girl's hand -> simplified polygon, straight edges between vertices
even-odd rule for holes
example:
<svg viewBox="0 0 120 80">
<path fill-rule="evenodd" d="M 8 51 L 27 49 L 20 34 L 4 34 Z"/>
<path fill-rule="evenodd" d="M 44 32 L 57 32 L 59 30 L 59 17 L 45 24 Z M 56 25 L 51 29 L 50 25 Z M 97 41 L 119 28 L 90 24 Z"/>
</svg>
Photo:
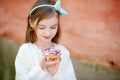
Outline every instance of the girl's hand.
<svg viewBox="0 0 120 80">
<path fill-rule="evenodd" d="M 56 59 L 55 61 L 47 60 L 46 60 L 45 56 L 42 60 L 40 65 L 42 69 L 46 68 L 48 72 L 52 75 L 54 75 L 58 70 L 59 65 L 60 61 L 60 58 Z"/>
</svg>

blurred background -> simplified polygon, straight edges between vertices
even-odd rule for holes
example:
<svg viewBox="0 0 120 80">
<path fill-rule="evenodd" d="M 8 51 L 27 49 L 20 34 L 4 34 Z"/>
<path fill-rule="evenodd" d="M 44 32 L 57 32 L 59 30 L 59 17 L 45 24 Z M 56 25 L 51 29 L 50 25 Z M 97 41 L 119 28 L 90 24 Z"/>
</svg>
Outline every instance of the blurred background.
<svg viewBox="0 0 120 80">
<path fill-rule="evenodd" d="M 68 15 L 66 16 L 61 16 L 61 22 L 60 20 L 62 31 L 62 35 L 60 41 L 60 43 L 66 46 L 70 51 L 72 60 L 75 70 L 76 76 L 78 80 L 120 80 L 120 0 L 61 0 L 62 6 L 67 12 L 68 10 Z M 14 61 L 18 50 L 20 45 L 24 42 L 25 38 L 25 34 L 27 23 L 27 17 L 31 8 L 32 4 L 36 1 L 34 0 L 0 0 L 0 80 L 14 80 L 15 78 L 15 74 Z"/>
</svg>

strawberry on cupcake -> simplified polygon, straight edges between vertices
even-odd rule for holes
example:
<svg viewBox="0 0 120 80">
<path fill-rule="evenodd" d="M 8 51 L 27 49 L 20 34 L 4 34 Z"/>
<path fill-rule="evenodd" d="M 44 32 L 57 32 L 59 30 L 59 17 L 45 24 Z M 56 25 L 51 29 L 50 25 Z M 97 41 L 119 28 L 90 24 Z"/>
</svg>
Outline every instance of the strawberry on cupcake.
<svg viewBox="0 0 120 80">
<path fill-rule="evenodd" d="M 59 57 L 60 59 L 61 51 L 60 50 L 51 48 L 48 48 L 43 51 L 43 56 L 47 57 L 46 58 L 46 60 L 54 61 L 58 59 Z"/>
</svg>

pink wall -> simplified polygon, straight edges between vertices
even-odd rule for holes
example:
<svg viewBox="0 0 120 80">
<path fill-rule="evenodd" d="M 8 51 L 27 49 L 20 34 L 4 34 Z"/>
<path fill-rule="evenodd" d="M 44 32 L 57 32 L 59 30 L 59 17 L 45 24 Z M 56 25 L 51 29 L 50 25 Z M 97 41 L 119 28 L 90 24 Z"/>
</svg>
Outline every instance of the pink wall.
<svg viewBox="0 0 120 80">
<path fill-rule="evenodd" d="M 70 51 L 73 57 L 81 60 L 81 59 L 91 63 L 96 63 L 107 67 L 111 67 L 116 69 L 120 69 L 120 0 L 61 0 L 62 2 L 62 6 L 67 10 L 69 14 L 67 16 L 61 17 L 61 23 L 62 31 L 61 43 L 67 46 L 67 47 Z M 8 0 L 0 0 L 0 36 L 17 42 L 24 42 L 25 32 L 26 27 L 27 23 L 26 22 L 27 16 L 31 7 L 32 3 L 33 5 L 34 0 L 14 0 L 10 1 Z M 112 67 L 110 64 L 110 63 L 114 65 Z"/>
</svg>

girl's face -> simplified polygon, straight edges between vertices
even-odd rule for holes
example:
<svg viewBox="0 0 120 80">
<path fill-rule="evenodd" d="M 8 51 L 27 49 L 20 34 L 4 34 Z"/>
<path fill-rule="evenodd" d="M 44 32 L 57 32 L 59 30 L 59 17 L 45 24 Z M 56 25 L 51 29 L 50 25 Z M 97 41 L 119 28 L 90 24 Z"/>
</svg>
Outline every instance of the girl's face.
<svg viewBox="0 0 120 80">
<path fill-rule="evenodd" d="M 51 41 L 56 34 L 57 33 L 58 25 L 58 17 L 55 15 L 49 18 L 45 19 L 44 19 L 38 23 L 37 30 L 36 29 L 37 40 L 41 42 L 41 41 L 44 42 L 51 42 Z"/>
</svg>

